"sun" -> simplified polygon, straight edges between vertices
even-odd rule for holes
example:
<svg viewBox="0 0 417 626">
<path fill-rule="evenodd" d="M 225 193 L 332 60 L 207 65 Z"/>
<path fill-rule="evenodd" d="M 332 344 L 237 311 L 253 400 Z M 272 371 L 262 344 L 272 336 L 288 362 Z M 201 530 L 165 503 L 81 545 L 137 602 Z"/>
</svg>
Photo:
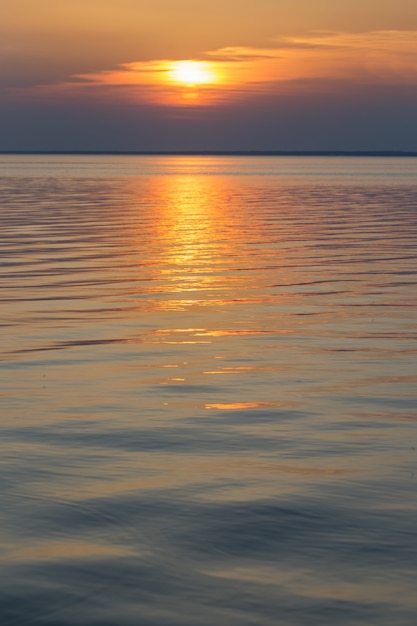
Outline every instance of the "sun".
<svg viewBox="0 0 417 626">
<path fill-rule="evenodd" d="M 192 87 L 216 82 L 216 76 L 211 68 L 209 63 L 202 61 L 184 60 L 186 61 L 177 61 L 172 63 L 169 72 L 170 79 L 175 82 Z"/>
</svg>

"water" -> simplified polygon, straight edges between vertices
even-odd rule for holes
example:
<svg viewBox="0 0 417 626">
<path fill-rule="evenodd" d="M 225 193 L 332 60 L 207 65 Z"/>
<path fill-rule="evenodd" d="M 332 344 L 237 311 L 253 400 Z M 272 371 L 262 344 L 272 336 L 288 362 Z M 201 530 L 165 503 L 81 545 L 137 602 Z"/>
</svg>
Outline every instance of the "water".
<svg viewBox="0 0 417 626">
<path fill-rule="evenodd" d="M 193 157 L 1 156 L 0 160 L 1 260 L 0 392 L 1 412 L 1 624 L 51 626 L 326 626 L 414 626 L 417 621 L 416 569 L 417 457 L 416 409 L 417 355 L 417 159 Z"/>
</svg>

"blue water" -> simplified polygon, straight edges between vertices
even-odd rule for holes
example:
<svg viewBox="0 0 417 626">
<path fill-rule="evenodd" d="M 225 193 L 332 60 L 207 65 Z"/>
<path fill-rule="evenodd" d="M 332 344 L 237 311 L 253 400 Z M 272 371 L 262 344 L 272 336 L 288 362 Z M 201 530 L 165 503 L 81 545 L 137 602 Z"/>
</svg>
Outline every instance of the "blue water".
<svg viewBox="0 0 417 626">
<path fill-rule="evenodd" d="M 417 622 L 417 314 L 417 159 L 357 158 L 58 156 L 0 156 L 0 309 L 1 625 L 76 626 L 414 626 Z"/>
</svg>

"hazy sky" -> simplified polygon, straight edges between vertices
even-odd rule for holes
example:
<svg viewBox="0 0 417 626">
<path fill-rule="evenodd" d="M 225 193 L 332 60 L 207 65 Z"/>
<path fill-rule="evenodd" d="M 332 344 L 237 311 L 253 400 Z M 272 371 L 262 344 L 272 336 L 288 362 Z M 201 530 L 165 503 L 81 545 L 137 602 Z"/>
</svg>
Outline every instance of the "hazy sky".
<svg viewBox="0 0 417 626">
<path fill-rule="evenodd" d="M 380 149 L 417 150 L 417 6 L 414 0 L 192 0 L 0 0 L 0 150 L 79 150 L 185 150 L 266 149 L 271 150 Z"/>
</svg>

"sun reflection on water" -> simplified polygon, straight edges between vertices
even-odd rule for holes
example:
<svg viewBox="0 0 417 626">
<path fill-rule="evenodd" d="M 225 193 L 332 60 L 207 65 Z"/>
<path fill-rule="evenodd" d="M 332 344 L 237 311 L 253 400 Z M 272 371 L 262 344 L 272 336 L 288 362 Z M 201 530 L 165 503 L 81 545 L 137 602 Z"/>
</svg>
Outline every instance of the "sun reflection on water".
<svg viewBox="0 0 417 626">
<path fill-rule="evenodd" d="M 225 237 L 225 232 L 232 227 L 235 231 L 234 239 L 239 240 L 239 221 L 234 213 L 225 211 L 227 188 L 223 186 L 221 180 L 210 177 L 190 175 L 180 175 L 160 178 L 156 191 L 157 205 L 154 227 L 159 249 L 155 267 L 158 280 L 162 281 L 174 297 L 165 299 L 163 306 L 174 309 L 205 305 L 209 302 L 216 304 L 221 302 L 220 292 L 227 292 L 227 273 L 233 263 L 234 254 L 230 237 Z M 206 333 L 206 328 L 193 329 L 199 333 Z"/>
</svg>

